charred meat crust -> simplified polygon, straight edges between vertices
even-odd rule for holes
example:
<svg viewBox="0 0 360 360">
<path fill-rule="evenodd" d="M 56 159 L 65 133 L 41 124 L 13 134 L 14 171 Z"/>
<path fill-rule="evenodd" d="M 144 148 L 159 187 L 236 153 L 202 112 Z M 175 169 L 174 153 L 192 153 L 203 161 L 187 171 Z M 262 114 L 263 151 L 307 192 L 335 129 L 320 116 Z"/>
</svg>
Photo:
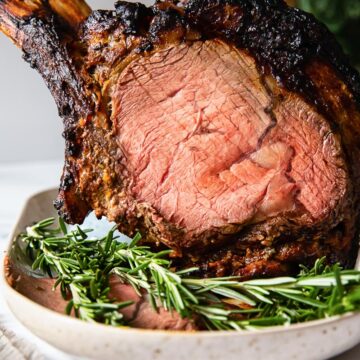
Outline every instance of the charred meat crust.
<svg viewBox="0 0 360 360">
<path fill-rule="evenodd" d="M 185 8 L 186 16 L 202 29 L 210 29 L 210 35 L 217 36 L 221 35 L 241 48 L 247 49 L 256 59 L 263 72 L 269 72 L 284 86 L 289 90 L 301 94 L 312 104 L 324 111 L 328 111 L 327 105 L 318 98 L 311 80 L 306 73 L 307 65 L 317 58 L 331 64 L 351 90 L 358 106 L 360 102 L 360 76 L 350 65 L 340 46 L 327 28 L 316 20 L 313 16 L 295 8 L 290 8 L 281 0 L 246 0 L 242 1 L 232 0 L 194 0 L 188 2 Z"/>
<path fill-rule="evenodd" d="M 77 172 L 72 158 L 81 152 L 81 130 L 78 126 L 79 119 L 86 119 L 93 111 L 92 105 L 89 101 L 85 93 L 85 85 L 82 79 L 77 72 L 66 47 L 59 38 L 58 33 L 54 30 L 56 27 L 54 18 L 45 20 L 37 18 L 32 18 L 23 21 L 19 26 L 20 31 L 24 34 L 23 50 L 25 60 L 30 63 L 31 67 L 37 69 L 43 76 L 57 104 L 59 110 L 59 114 L 63 119 L 65 129 L 64 134 L 66 148 L 65 152 L 67 160 L 64 169 L 57 206 L 67 220 L 80 221 L 85 217 L 89 210 L 85 203 L 76 193 L 75 189 L 76 185 L 74 180 L 77 176 Z M 62 208 L 59 202 L 62 197 Z M 68 210 L 64 212 L 65 204 Z M 75 211 L 71 211 L 72 207 Z"/>
<path fill-rule="evenodd" d="M 55 30 L 54 19 L 49 19 L 45 20 L 38 18 L 31 18 L 22 21 L 19 25 L 19 29 L 24 35 L 24 40 L 22 47 L 24 54 L 24 58 L 30 65 L 41 73 L 45 80 L 57 104 L 59 111 L 59 115 L 66 121 L 66 126 L 71 127 L 78 118 L 85 118 L 91 114 L 92 108 L 84 91 L 85 87 L 82 79 L 76 71 L 69 54 L 65 46 L 59 38 L 58 34 Z M 75 140 L 70 138 L 69 140 Z"/>
<path fill-rule="evenodd" d="M 0 4 L 0 28 L 13 39 L 17 45 L 21 47 L 24 53 L 23 58 L 42 75 L 57 104 L 59 115 L 63 118 L 65 130 L 64 135 L 66 143 L 66 155 L 67 159 L 62 180 L 57 206 L 64 205 L 63 211 L 65 218 L 65 199 L 82 209 L 74 212 L 71 218 L 81 220 L 89 211 L 85 202 L 75 193 L 75 184 L 72 180 L 77 177 L 76 168 L 73 163 L 72 157 L 81 152 L 81 130 L 78 126 L 79 120 L 88 118 L 93 111 L 93 107 L 85 91 L 85 83 L 77 71 L 68 50 L 67 45 L 70 36 L 81 21 L 87 17 L 89 10 L 88 6 L 80 0 L 70 2 L 66 0 L 55 2 L 30 1 L 26 3 L 19 1 L 10 1 L 2 0 Z"/>
<path fill-rule="evenodd" d="M 319 229 L 294 228 L 294 224 L 285 220 L 273 219 L 277 227 L 269 226 L 264 228 L 261 224 L 254 226 L 247 227 L 233 237 L 232 242 L 226 243 L 203 254 L 201 249 L 197 249 L 193 256 L 186 256 L 180 259 L 175 259 L 174 265 L 179 267 L 190 266 L 199 266 L 199 276 L 212 277 L 219 277 L 231 274 L 247 279 L 254 277 L 267 277 L 297 274 L 299 270 L 298 265 L 312 266 L 316 259 L 325 256 L 329 263 L 339 263 L 346 268 L 353 267 L 357 254 L 357 242 L 343 244 L 344 234 L 343 223 L 327 232 Z"/>
<path fill-rule="evenodd" d="M 120 1 L 115 4 L 116 11 L 94 11 L 81 26 L 78 35 L 70 37 L 65 28 L 49 12 L 44 17 L 34 13 L 13 24 L 24 36 L 22 46 L 28 60 L 43 76 L 56 100 L 65 125 L 66 151 L 66 163 L 56 206 L 63 217 L 69 222 L 81 222 L 92 208 L 98 216 L 105 215 L 118 222 L 123 230 L 145 232 L 147 241 L 165 244 L 172 247 L 180 254 L 183 249 L 168 239 L 181 237 L 185 231 L 167 222 L 151 207 L 137 202 L 122 192 L 129 184 L 123 153 L 116 145 L 116 135 L 112 123 L 109 90 L 129 63 L 142 56 L 147 56 L 170 44 L 218 39 L 245 51 L 255 59 L 264 87 L 273 99 L 274 107 L 283 95 L 272 91 L 266 82 L 267 76 L 276 79 L 277 85 L 287 91 L 301 96 L 316 112 L 320 113 L 329 121 L 332 131 L 339 140 L 349 169 L 344 164 L 344 171 L 349 174 L 348 200 L 338 206 L 330 216 L 314 228 L 304 226 L 297 229 L 284 218 L 272 219 L 268 231 L 264 230 L 268 223 L 250 225 L 244 229 L 204 233 L 198 247 L 185 249 L 190 254 L 179 264 L 194 261 L 200 264 L 205 273 L 213 273 L 212 268 L 218 267 L 225 270 L 220 273 L 216 270 L 215 275 L 235 274 L 254 276 L 287 272 L 299 262 L 313 261 L 316 256 L 329 255 L 329 261 L 339 261 L 348 266 L 354 265 L 353 249 L 357 247 L 359 200 L 360 171 L 356 163 L 360 155 L 358 140 L 360 133 L 360 76 L 350 65 L 338 44 L 328 30 L 311 16 L 299 10 L 290 8 L 281 0 L 191 0 L 182 5 L 177 1 L 159 1 L 152 7 Z M 316 63 L 324 74 L 327 68 L 337 81 L 338 98 L 333 98 L 329 91 L 331 82 L 313 73 Z M 197 261 L 195 254 L 215 244 L 218 248 L 206 255 L 206 261 Z M 275 228 L 284 228 L 283 235 L 273 233 Z M 261 236 L 265 237 L 262 245 L 253 245 Z M 253 247 L 253 252 L 245 252 L 246 246 Z M 293 238 L 284 245 L 284 236 Z M 275 116 L 269 107 L 269 115 Z"/>
<path fill-rule="evenodd" d="M 116 15 L 109 11 L 102 13 L 106 15 L 101 22 L 93 23 L 93 17 L 83 24 L 83 29 L 96 27 L 100 29 L 109 24 L 121 24 L 124 34 L 141 35 L 146 35 L 146 41 L 153 46 L 161 42 L 161 38 L 166 39 L 171 31 L 182 26 L 182 39 L 186 40 L 187 30 L 196 28 L 203 39 L 210 38 L 223 38 L 230 41 L 240 48 L 248 50 L 250 54 L 256 58 L 259 66 L 265 74 L 270 73 L 287 89 L 303 95 L 310 103 L 319 107 L 322 111 L 327 111 L 327 104 L 322 104 L 321 98 L 316 98 L 316 93 L 309 91 L 314 89 L 312 82 L 306 72 L 307 65 L 316 58 L 330 64 L 337 72 L 351 90 L 356 102 L 360 105 L 360 77 L 357 71 L 351 67 L 349 61 L 334 37 L 325 26 L 318 22 L 313 16 L 295 8 L 288 7 L 283 0 L 193 0 L 187 2 L 184 7 L 177 7 L 170 1 L 160 1 L 152 7 L 148 8 L 140 3 L 133 4 L 121 0 L 116 3 Z"/>
</svg>

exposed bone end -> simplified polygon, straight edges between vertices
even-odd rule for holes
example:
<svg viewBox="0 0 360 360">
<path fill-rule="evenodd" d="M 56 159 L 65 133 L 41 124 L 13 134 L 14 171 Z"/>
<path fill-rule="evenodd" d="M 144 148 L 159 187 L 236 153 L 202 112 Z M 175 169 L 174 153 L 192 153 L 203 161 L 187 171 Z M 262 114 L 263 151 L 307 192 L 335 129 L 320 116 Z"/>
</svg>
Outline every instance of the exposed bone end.
<svg viewBox="0 0 360 360">
<path fill-rule="evenodd" d="M 91 9 L 85 1 L 81 0 L 50 0 L 49 3 L 53 11 L 59 15 L 65 22 L 73 28 L 77 28 L 91 13 Z"/>
<path fill-rule="evenodd" d="M 22 32 L 18 28 L 19 21 L 27 18 L 35 14 L 40 17 L 44 15 L 45 8 L 43 3 L 39 0 L 28 1 L 26 2 L 19 0 L 15 0 L 11 1 L 7 0 L 0 0 L 0 30 L 6 35 L 12 39 L 12 40 L 18 47 L 22 47 L 24 39 Z"/>
<path fill-rule="evenodd" d="M 30 0 L 26 1 L 18 0 L 0 0 L 0 30 L 6 35 L 11 38 L 18 47 L 22 47 L 24 39 L 24 36 L 20 28 L 21 21 L 34 17 L 39 18 L 50 18 L 53 13 L 57 14 L 59 18 L 72 28 L 76 29 L 91 13 L 91 9 L 84 0 L 50 0 L 49 3 L 43 0 Z"/>
</svg>

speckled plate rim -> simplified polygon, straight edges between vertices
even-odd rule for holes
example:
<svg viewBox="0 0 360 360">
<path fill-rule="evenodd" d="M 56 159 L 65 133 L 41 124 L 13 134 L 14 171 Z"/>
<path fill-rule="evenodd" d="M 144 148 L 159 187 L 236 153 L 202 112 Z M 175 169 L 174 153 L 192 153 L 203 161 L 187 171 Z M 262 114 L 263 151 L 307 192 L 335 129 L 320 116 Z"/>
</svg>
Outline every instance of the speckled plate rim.
<svg viewBox="0 0 360 360">
<path fill-rule="evenodd" d="M 18 234 L 18 224 L 23 217 L 29 202 L 33 199 L 43 194 L 57 191 L 57 188 L 50 188 L 45 190 L 34 193 L 25 203 L 12 231 L 8 239 L 8 246 L 6 251 L 2 258 L 1 275 L 1 285 L 8 291 L 19 296 L 22 300 L 32 304 L 34 307 L 41 308 L 43 311 L 54 314 L 61 318 L 66 318 L 84 324 L 87 326 L 93 326 L 103 330 L 111 328 L 115 331 L 124 330 L 142 334 L 146 333 L 157 334 L 155 333 L 163 334 L 163 333 L 175 335 L 188 336 L 193 336 L 195 332 L 190 332 L 166 330 L 157 330 L 139 329 L 127 327 L 113 327 L 97 323 L 87 323 L 81 320 L 67 316 L 67 315 L 58 313 L 43 306 L 31 300 L 18 292 L 10 286 L 6 278 L 4 268 L 4 263 L 7 252 L 8 253 L 14 239 Z M 314 327 L 325 324 L 331 325 L 343 318 L 349 318 L 359 316 L 355 313 L 349 313 L 341 316 L 335 316 L 320 320 L 309 321 L 305 323 L 294 324 L 285 326 L 276 326 L 256 331 L 256 334 L 260 334 L 293 330 L 301 330 L 301 329 Z M 245 336 L 251 335 L 254 333 L 250 331 L 239 332 L 219 331 L 214 332 L 204 331 L 200 331 L 195 334 L 207 337 L 217 336 L 220 334 L 230 336 L 238 335 Z M 355 267 L 359 269 L 360 263 L 360 249 Z"/>
<path fill-rule="evenodd" d="M 9 303 L 10 299 L 15 299 L 30 309 L 37 313 L 41 312 L 44 318 L 49 318 L 60 323 L 71 325 L 72 324 L 78 328 L 104 334 L 120 335 L 125 333 L 130 336 L 134 335 L 139 336 L 143 339 L 148 338 L 159 337 L 164 338 L 164 336 L 174 338 L 183 339 L 196 337 L 198 339 L 214 339 L 221 338 L 232 339 L 261 337 L 262 335 L 281 334 L 292 332 L 298 332 L 314 330 L 325 327 L 334 328 L 339 324 L 345 322 L 360 323 L 360 314 L 354 313 L 350 313 L 345 315 L 332 317 L 326 319 L 313 321 L 285 326 L 276 326 L 266 329 L 254 331 L 235 332 L 223 331 L 212 332 L 204 331 L 194 332 L 172 331 L 138 329 L 127 327 L 113 327 L 95 323 L 87 323 L 78 319 L 70 317 L 64 314 L 60 314 L 38 304 L 19 293 L 9 285 L 6 278 L 4 268 L 4 260 L 12 245 L 14 239 L 21 230 L 20 224 L 28 208 L 30 202 L 40 196 L 47 194 L 55 194 L 57 190 L 53 188 L 33 194 L 26 202 L 20 214 L 9 237 L 9 244 L 6 252 L 2 260 L 2 265 L 0 271 L 0 286 L 5 299 Z M 355 346 L 357 342 L 352 341 L 351 345 L 343 346 L 339 353 Z M 11 310 L 18 319 L 22 322 L 11 306 Z M 357 269 L 360 263 L 360 251 L 357 263 Z M 357 340 L 360 341 L 360 336 Z"/>
<path fill-rule="evenodd" d="M 102 331 L 109 329 L 116 332 L 121 331 L 125 331 L 143 335 L 146 334 L 173 335 L 171 336 L 192 337 L 195 335 L 203 337 L 217 337 L 220 335 L 225 336 L 253 336 L 254 334 L 259 335 L 269 333 L 275 333 L 287 332 L 290 330 L 298 331 L 304 329 L 314 328 L 325 324 L 329 326 L 336 324 L 342 319 L 359 317 L 360 321 L 360 315 L 355 313 L 350 313 L 343 315 L 330 317 L 326 319 L 311 321 L 304 323 L 280 326 L 275 326 L 264 329 L 253 331 L 239 331 L 241 332 L 233 331 L 200 331 L 194 332 L 167 330 L 160 330 L 138 329 L 124 326 L 114 327 L 98 323 L 88 323 L 73 317 L 61 314 L 42 306 L 16 291 L 8 284 L 4 272 L 4 265 L 1 269 L 2 282 L 5 283 L 6 290 L 17 296 L 35 308 L 40 309 L 45 313 L 51 314 L 53 316 L 72 321 L 74 321 L 87 327 L 90 326 L 98 329 Z"/>
</svg>

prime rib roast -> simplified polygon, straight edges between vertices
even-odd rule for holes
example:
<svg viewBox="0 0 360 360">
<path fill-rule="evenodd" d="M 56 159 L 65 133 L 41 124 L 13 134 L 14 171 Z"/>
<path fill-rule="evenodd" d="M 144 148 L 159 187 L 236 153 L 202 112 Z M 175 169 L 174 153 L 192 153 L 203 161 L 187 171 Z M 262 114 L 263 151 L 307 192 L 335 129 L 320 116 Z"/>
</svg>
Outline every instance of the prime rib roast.
<svg viewBox="0 0 360 360">
<path fill-rule="evenodd" d="M 339 262 L 344 266 L 353 266 L 358 245 L 360 185 L 360 78 L 329 31 L 312 16 L 289 6 L 283 0 L 221 0 L 157 1 L 153 6 L 117 1 L 114 11 L 93 11 L 81 0 L 0 0 L 0 28 L 24 51 L 24 59 L 40 72 L 53 95 L 64 123 L 66 144 L 65 164 L 58 197 L 55 204 L 61 216 L 69 223 L 81 223 L 90 211 L 117 223 L 120 230 L 131 236 L 138 231 L 142 233 L 144 242 L 156 247 L 173 248 L 174 265 L 180 266 L 197 265 L 205 276 L 239 275 L 245 278 L 277 275 L 294 272 L 300 264 L 312 264 L 316 258 L 326 256 L 329 263 Z"/>
</svg>

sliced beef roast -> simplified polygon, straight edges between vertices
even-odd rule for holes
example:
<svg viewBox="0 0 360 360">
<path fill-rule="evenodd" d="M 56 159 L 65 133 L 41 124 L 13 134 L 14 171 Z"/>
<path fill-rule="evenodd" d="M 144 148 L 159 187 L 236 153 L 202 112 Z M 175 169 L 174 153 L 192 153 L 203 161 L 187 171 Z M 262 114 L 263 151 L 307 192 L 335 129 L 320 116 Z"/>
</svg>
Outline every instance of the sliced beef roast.
<svg viewBox="0 0 360 360">
<path fill-rule="evenodd" d="M 345 266 L 353 266 L 358 243 L 360 179 L 360 79 L 329 31 L 309 14 L 287 6 L 283 0 L 220 0 L 160 1 L 148 8 L 139 3 L 116 2 L 114 11 L 91 11 L 84 1 L 0 0 L 0 28 L 22 48 L 26 60 L 42 74 L 56 101 L 65 125 L 66 161 L 56 208 L 69 223 L 81 223 L 90 211 L 116 221 L 122 231 L 130 235 L 140 230 L 146 242 L 158 246 L 168 246 L 174 250 L 174 262 L 179 266 L 198 265 L 206 275 L 241 275 L 248 278 L 263 275 L 276 275 L 293 271 L 299 263 L 311 264 L 318 257 L 326 256 L 329 262 L 339 261 Z"/>
</svg>

